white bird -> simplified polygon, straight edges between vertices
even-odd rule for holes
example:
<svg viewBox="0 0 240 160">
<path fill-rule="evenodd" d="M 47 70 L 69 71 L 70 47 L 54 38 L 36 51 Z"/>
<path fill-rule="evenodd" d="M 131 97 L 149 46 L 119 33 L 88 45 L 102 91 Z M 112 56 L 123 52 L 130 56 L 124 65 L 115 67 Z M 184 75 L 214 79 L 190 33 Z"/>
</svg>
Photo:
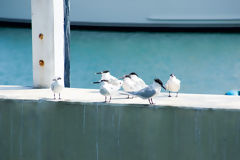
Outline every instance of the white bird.
<svg viewBox="0 0 240 160">
<path fill-rule="evenodd" d="M 164 88 L 166 91 L 166 89 L 163 85 L 162 81 L 159 79 L 154 79 L 154 80 L 153 84 L 146 87 L 136 92 L 129 92 L 130 94 L 135 95 L 143 99 L 148 99 L 148 100 L 150 104 L 154 104 L 152 98 L 154 96 L 161 91 L 161 88 Z"/>
<path fill-rule="evenodd" d="M 61 82 L 61 77 L 56 77 L 58 78 L 54 78 L 52 83 L 51 84 L 51 89 L 54 94 L 54 99 L 56 99 L 55 94 L 59 94 L 59 99 L 61 99 L 60 94 L 64 87 L 62 80 Z"/>
<path fill-rule="evenodd" d="M 109 102 L 111 101 L 111 96 L 117 92 L 118 90 L 119 89 L 115 86 L 111 84 L 110 84 L 108 80 L 100 80 L 102 81 L 94 82 L 92 83 L 96 84 L 100 83 L 100 91 L 99 89 L 101 95 L 105 96 L 105 102 L 107 102 L 107 96 L 108 96 L 110 97 Z"/>
<path fill-rule="evenodd" d="M 120 89 L 122 85 L 122 81 L 117 79 L 117 78 L 111 75 L 109 71 L 105 70 L 107 71 L 99 72 L 95 73 L 97 74 L 101 74 L 102 75 L 101 80 L 107 80 L 109 84 L 111 84 L 117 88 Z"/>
<path fill-rule="evenodd" d="M 140 78 L 138 76 L 135 72 L 133 72 L 129 74 L 130 78 L 135 82 L 135 88 L 136 90 L 140 90 L 146 87 L 147 87 L 147 86 L 144 81 Z"/>
<path fill-rule="evenodd" d="M 169 91 L 169 96 L 167 97 L 171 97 L 170 92 L 177 92 L 176 97 L 178 97 L 178 93 L 180 89 L 180 85 L 181 81 L 180 80 L 176 78 L 174 74 L 171 74 L 169 79 L 165 85 L 167 90 Z"/>
<path fill-rule="evenodd" d="M 125 92 L 129 92 L 138 91 L 138 88 L 137 90 L 135 86 L 136 84 L 131 78 L 129 75 L 123 75 L 125 76 L 121 77 L 123 80 L 123 82 L 122 87 Z M 131 98 L 129 96 L 129 94 L 127 98 Z"/>
</svg>

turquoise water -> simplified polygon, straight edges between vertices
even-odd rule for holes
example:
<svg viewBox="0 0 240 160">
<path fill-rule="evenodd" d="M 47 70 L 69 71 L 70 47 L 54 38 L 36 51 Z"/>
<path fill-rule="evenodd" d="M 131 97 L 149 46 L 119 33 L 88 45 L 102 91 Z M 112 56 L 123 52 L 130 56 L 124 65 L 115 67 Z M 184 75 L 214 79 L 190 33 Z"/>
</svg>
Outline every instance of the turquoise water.
<svg viewBox="0 0 240 160">
<path fill-rule="evenodd" d="M 104 70 L 110 70 L 113 75 L 118 77 L 133 71 L 139 74 L 147 83 L 151 83 L 155 77 L 159 77 L 164 83 L 168 80 L 170 73 L 174 73 L 182 82 L 181 92 L 190 93 L 205 93 L 222 94 L 231 89 L 240 89 L 240 33 L 180 33 L 136 32 L 123 32 L 83 31 L 73 30 L 71 33 L 71 87 L 88 88 L 95 88 L 99 87 L 91 83 L 101 78 L 93 73 Z M 0 30 L 0 84 L 7 85 L 11 84 L 24 85 L 32 85 L 31 29 L 19 28 L 2 28 Z"/>
</svg>

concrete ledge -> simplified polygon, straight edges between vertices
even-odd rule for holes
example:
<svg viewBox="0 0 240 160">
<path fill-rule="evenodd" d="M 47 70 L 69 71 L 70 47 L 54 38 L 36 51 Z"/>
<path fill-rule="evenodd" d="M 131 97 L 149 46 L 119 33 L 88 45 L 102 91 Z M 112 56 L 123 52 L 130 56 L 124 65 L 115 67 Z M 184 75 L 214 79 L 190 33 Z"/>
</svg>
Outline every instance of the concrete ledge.
<svg viewBox="0 0 240 160">
<path fill-rule="evenodd" d="M 125 99 L 126 95 L 116 95 L 111 104 L 102 103 L 104 98 L 99 94 L 97 90 L 87 89 L 65 89 L 62 95 L 64 99 L 60 101 L 52 101 L 52 92 L 48 89 L 32 89 L 28 87 L 14 86 L 0 86 L 0 160 L 94 160 L 166 160 L 238 160 L 240 156 L 240 114 L 239 97 L 235 97 L 219 95 L 203 95 L 181 94 L 177 97 L 167 98 L 167 94 L 163 93 L 154 99 L 157 105 L 148 105 L 147 100 L 135 99 Z"/>
<path fill-rule="evenodd" d="M 116 104 L 124 104 L 128 105 L 133 104 L 145 104 L 140 106 L 144 106 L 151 107 L 149 106 L 159 107 L 163 106 L 176 107 L 199 108 L 226 109 L 235 109 L 240 110 L 240 96 L 213 95 L 201 94 L 184 94 L 180 93 L 178 98 L 176 98 L 174 93 L 172 98 L 167 97 L 168 93 L 161 93 L 153 99 L 155 105 L 149 105 L 147 100 L 145 100 L 138 98 L 130 99 L 126 99 L 127 96 L 122 91 L 117 95 L 113 96 L 111 103 L 111 105 Z M 31 87 L 11 86 L 0 86 L 0 99 L 7 99 L 30 100 L 36 100 L 57 102 L 58 101 L 72 102 L 93 103 L 101 103 L 104 101 L 104 97 L 99 94 L 98 90 L 94 89 L 85 89 L 69 88 L 65 88 L 61 95 L 62 99 L 60 100 L 53 100 L 53 95 L 50 89 L 32 89 Z"/>
</svg>

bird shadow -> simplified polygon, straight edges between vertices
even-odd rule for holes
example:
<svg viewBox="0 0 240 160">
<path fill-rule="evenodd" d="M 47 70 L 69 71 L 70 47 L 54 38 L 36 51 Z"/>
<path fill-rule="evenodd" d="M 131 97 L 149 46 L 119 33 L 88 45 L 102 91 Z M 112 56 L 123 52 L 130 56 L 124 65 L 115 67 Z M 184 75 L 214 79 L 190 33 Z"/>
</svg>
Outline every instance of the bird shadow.
<svg viewBox="0 0 240 160">
<path fill-rule="evenodd" d="M 127 98 L 122 97 L 124 98 L 116 97 L 118 98 L 111 98 L 114 99 L 130 99 L 126 97 Z"/>
<path fill-rule="evenodd" d="M 1 85 L 0 90 L 25 90 L 34 89 L 32 87 L 28 87 L 18 86 L 4 86 L 2 87 Z"/>
<path fill-rule="evenodd" d="M 91 93 L 99 93 L 99 91 L 88 91 Z"/>
<path fill-rule="evenodd" d="M 57 99 L 51 98 L 42 98 L 38 100 L 42 101 L 40 100 L 45 101 L 55 101 L 56 102 L 61 101 L 65 101 L 65 99 L 60 98 L 62 99 L 55 98 Z"/>
</svg>

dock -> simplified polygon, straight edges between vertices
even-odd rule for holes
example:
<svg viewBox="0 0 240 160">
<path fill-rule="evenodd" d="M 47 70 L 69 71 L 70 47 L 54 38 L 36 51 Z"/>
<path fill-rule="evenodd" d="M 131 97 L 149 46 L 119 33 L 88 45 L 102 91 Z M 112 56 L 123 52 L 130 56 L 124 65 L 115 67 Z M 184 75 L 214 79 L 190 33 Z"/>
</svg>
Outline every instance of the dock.
<svg viewBox="0 0 240 160">
<path fill-rule="evenodd" d="M 111 102 L 105 104 L 111 105 L 115 105 L 119 104 L 123 105 L 135 105 L 151 107 L 159 107 L 163 106 L 174 107 L 178 107 L 210 109 L 240 109 L 240 96 L 213 95 L 207 94 L 188 94 L 180 93 L 177 98 L 173 92 L 172 97 L 168 97 L 168 93 L 162 92 L 157 96 L 153 98 L 155 105 L 149 105 L 148 100 L 144 100 L 140 98 L 127 99 L 127 94 L 120 90 L 119 94 L 113 96 Z M 69 88 L 65 88 L 61 95 L 62 99 L 60 100 L 56 99 L 56 100 L 53 99 L 53 95 L 50 89 L 33 89 L 32 87 L 12 86 L 0 86 L 0 99 L 13 99 L 20 100 L 35 101 L 39 100 L 53 102 L 62 102 L 62 101 L 70 103 L 72 102 L 81 103 L 98 103 L 102 104 L 104 100 L 104 96 L 100 95 L 98 89 Z"/>
<path fill-rule="evenodd" d="M 130 99 L 126 99 L 127 96 L 122 93 L 113 97 L 111 103 L 103 103 L 104 97 L 100 95 L 96 89 L 65 88 L 63 92 L 61 100 L 53 100 L 53 95 L 50 89 L 32 89 L 31 87 L 11 86 L 0 86 L 0 128 L 5 131 L 0 133 L 1 142 L 0 145 L 0 151 L 1 159 L 19 159 L 30 160 L 34 159 L 45 160 L 57 159 L 60 160 L 80 160 L 78 159 L 91 160 L 93 159 L 100 160 L 112 159 L 117 160 L 142 160 L 151 159 L 184 160 L 188 159 L 201 160 L 209 160 L 216 159 L 221 160 L 232 159 L 239 159 L 240 137 L 240 96 L 235 96 L 192 94 L 184 94 L 180 93 L 178 98 L 174 97 L 169 98 L 167 93 L 162 93 L 153 99 L 155 105 L 150 105 L 147 100 L 143 100 L 139 98 Z"/>
</svg>

